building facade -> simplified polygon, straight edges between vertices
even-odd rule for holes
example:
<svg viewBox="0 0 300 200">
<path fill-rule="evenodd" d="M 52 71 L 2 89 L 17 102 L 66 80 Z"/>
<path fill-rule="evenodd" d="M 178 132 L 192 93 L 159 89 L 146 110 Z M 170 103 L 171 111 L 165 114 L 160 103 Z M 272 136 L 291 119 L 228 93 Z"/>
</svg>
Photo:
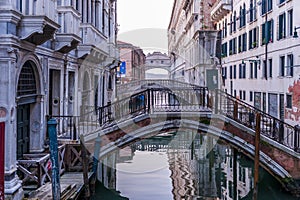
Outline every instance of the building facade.
<svg viewBox="0 0 300 200">
<path fill-rule="evenodd" d="M 210 8 L 216 0 L 203 1 L 205 0 L 175 0 L 173 6 L 172 13 L 168 29 L 168 49 L 172 64 L 171 67 L 171 78 L 178 80 L 184 81 L 203 86 L 205 86 L 209 83 L 207 79 L 211 80 L 210 75 L 217 76 L 217 70 L 216 68 L 219 63 L 219 59 L 217 57 L 217 50 L 216 48 L 218 32 L 213 29 L 213 24 L 210 18 Z M 217 87 L 217 77 L 214 77 L 215 81 L 215 87 Z"/>
<path fill-rule="evenodd" d="M 211 12 L 211 16 L 215 23 L 217 29 L 222 31 L 222 70 L 223 88 L 226 92 L 239 98 L 264 111 L 293 125 L 297 124 L 300 120 L 299 87 L 299 78 L 300 68 L 298 68 L 299 63 L 300 45 L 300 39 L 293 37 L 295 32 L 299 32 L 294 28 L 300 26 L 300 19 L 296 18 L 296 13 L 300 11 L 299 2 L 292 0 L 261 0 L 257 1 L 251 0 L 228 0 L 226 1 L 219 1 L 215 3 Z"/>
<path fill-rule="evenodd" d="M 22 158 L 25 153 L 40 153 L 44 151 L 47 138 L 47 116 L 60 115 L 79 116 L 94 106 L 103 105 L 114 99 L 113 88 L 116 73 L 115 69 L 118 64 L 118 52 L 116 46 L 116 1 L 110 0 L 97 1 L 87 0 L 54 0 L 34 1 L 12 0 L 6 1 L 0 0 L 0 83 L 1 93 L 0 98 L 1 122 L 5 122 L 5 143 L 10 145 L 5 145 L 5 196 L 10 199 L 21 199 L 23 194 L 21 185 L 17 173 L 17 160 Z"/>
<path fill-rule="evenodd" d="M 171 66 L 171 61 L 169 57 L 166 53 L 156 52 L 152 52 L 154 53 L 148 53 L 146 57 L 145 63 L 145 67 L 146 79 L 169 79 Z"/>
<path fill-rule="evenodd" d="M 121 84 L 127 83 L 133 81 L 144 80 L 145 78 L 145 70 L 144 66 L 146 57 L 145 56 L 142 49 L 131 44 L 126 42 L 118 41 L 118 46 L 120 54 L 120 59 L 124 68 L 125 68 L 125 72 L 120 76 L 119 80 Z"/>
</svg>

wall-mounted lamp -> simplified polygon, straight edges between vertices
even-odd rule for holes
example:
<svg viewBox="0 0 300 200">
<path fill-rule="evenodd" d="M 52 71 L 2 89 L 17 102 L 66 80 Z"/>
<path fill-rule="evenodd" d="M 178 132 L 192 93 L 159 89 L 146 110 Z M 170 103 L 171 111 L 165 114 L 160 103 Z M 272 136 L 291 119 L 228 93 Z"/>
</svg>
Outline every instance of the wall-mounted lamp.
<svg viewBox="0 0 300 200">
<path fill-rule="evenodd" d="M 293 39 L 294 38 L 298 38 L 297 30 L 300 29 L 300 27 L 294 27 Z"/>
</svg>

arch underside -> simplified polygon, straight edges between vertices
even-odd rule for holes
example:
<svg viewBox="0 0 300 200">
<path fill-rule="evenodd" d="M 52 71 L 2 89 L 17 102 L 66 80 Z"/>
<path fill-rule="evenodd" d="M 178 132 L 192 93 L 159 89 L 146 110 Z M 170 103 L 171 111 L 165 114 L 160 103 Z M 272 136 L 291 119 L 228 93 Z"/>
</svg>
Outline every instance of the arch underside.
<svg viewBox="0 0 300 200">
<path fill-rule="evenodd" d="M 228 132 L 209 124 L 209 125 L 204 122 L 203 123 L 199 120 L 181 119 L 174 119 L 172 120 L 162 121 L 157 123 L 151 124 L 143 127 L 139 127 L 133 131 L 124 135 L 124 136 L 102 147 L 101 146 L 101 151 L 99 154 L 99 159 L 100 159 L 111 152 L 119 148 L 135 142 L 139 140 L 153 136 L 163 132 L 175 130 L 197 130 L 198 132 L 208 134 L 213 137 L 221 140 L 240 150 L 244 154 L 253 159 L 254 155 L 255 147 L 251 144 L 232 134 Z M 260 150 L 260 165 L 280 181 L 286 179 L 290 179 L 292 176 L 281 166 Z M 107 134 L 107 130 L 100 130 L 95 133 L 98 137 Z M 115 128 L 109 127 L 110 131 L 113 132 L 121 129 L 117 124 Z M 96 139 L 91 135 L 86 137 L 88 142 Z M 93 155 L 97 155 L 97 153 L 91 152 Z"/>
</svg>

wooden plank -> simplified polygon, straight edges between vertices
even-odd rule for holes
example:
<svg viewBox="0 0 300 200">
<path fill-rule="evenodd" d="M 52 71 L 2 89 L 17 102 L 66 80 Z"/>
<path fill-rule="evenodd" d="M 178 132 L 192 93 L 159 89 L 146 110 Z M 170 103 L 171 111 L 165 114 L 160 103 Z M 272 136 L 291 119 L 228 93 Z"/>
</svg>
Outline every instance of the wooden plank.
<svg viewBox="0 0 300 200">
<path fill-rule="evenodd" d="M 84 184 L 83 183 L 83 176 L 82 172 L 68 172 L 61 176 L 60 180 L 61 194 L 61 199 L 78 199 L 79 195 L 82 193 Z M 28 200 L 52 200 L 52 187 L 51 182 L 47 182 L 46 184 L 37 189 L 37 190 L 30 193 L 29 196 Z M 90 172 L 88 174 L 89 181 L 93 174 L 94 173 Z"/>
</svg>

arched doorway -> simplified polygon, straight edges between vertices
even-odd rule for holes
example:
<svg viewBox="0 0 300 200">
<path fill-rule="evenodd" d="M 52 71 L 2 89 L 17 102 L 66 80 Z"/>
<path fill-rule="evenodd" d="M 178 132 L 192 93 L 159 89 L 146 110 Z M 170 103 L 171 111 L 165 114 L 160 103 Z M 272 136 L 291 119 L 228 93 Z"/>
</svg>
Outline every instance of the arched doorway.
<svg viewBox="0 0 300 200">
<path fill-rule="evenodd" d="M 29 153 L 30 149 L 30 129 L 31 107 L 36 103 L 37 95 L 37 81 L 34 69 L 35 64 L 31 61 L 27 61 L 23 66 L 20 73 L 18 81 L 17 90 L 17 95 L 16 93 L 17 99 L 17 159 L 22 158 L 23 154 Z"/>
</svg>

